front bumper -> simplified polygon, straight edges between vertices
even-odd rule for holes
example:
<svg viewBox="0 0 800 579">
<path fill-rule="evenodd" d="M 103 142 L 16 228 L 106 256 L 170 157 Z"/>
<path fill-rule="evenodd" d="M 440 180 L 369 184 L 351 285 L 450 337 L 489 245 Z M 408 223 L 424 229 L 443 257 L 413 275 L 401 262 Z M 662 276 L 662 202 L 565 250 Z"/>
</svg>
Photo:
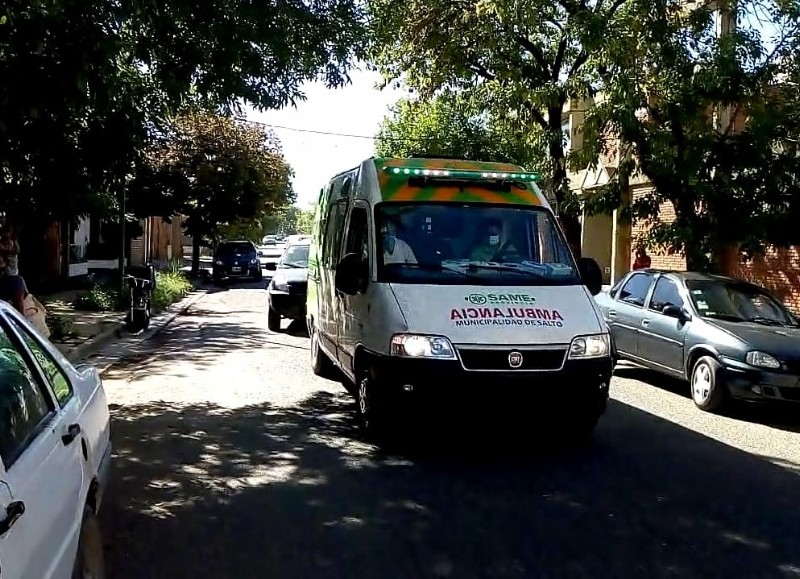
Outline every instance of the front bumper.
<svg viewBox="0 0 800 579">
<path fill-rule="evenodd" d="M 722 363 L 725 370 L 725 379 L 726 385 L 732 397 L 745 400 L 762 401 L 772 400 L 799 403 L 800 399 L 800 377 L 795 375 L 756 368 L 735 360 L 723 359 Z"/>
<path fill-rule="evenodd" d="M 234 271 L 232 266 L 220 266 L 214 265 L 212 272 L 213 276 L 217 278 L 235 278 L 258 277 L 261 271 L 261 268 L 259 264 L 243 266 L 242 265 L 239 271 Z"/>
<path fill-rule="evenodd" d="M 376 384 L 387 395 L 413 404 L 432 405 L 446 404 L 448 408 L 485 408 L 496 405 L 504 412 L 516 409 L 528 414 L 538 410 L 548 412 L 553 409 L 569 410 L 587 410 L 601 414 L 605 411 L 608 399 L 612 368 L 612 358 L 585 360 L 568 360 L 559 371 L 466 371 L 460 361 L 427 360 L 378 355 L 371 355 L 369 363 Z"/>
<path fill-rule="evenodd" d="M 306 294 L 294 294 L 271 289 L 268 291 L 269 299 L 269 305 L 273 310 L 281 315 L 281 317 L 293 320 L 298 320 L 305 319 L 306 315 Z"/>
</svg>

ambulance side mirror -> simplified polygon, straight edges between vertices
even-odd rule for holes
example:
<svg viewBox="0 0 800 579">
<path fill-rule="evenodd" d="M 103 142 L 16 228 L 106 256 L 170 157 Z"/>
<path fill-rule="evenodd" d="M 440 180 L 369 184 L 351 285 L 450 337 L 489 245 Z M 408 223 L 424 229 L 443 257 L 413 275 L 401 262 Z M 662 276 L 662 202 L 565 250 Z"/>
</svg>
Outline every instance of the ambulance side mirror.
<svg viewBox="0 0 800 579">
<path fill-rule="evenodd" d="M 598 295 L 602 289 L 602 272 L 600 266 L 594 259 L 585 257 L 578 258 L 578 267 L 582 282 L 593 296 Z"/>
<path fill-rule="evenodd" d="M 359 253 L 349 253 L 343 257 L 336 267 L 335 274 L 335 287 L 337 291 L 347 295 L 356 295 L 365 291 L 367 283 L 368 274 L 367 264 Z"/>
</svg>

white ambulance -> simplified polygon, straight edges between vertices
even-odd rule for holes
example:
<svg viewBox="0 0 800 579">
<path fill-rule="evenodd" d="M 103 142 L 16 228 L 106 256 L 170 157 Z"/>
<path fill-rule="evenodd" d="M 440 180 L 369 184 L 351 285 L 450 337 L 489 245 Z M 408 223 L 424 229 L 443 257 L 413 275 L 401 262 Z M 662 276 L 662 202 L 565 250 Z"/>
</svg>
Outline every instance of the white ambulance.
<svg viewBox="0 0 800 579">
<path fill-rule="evenodd" d="M 537 413 L 569 434 L 589 435 L 606 406 L 613 363 L 608 332 L 592 297 L 601 290 L 601 271 L 593 259 L 574 260 L 550 206 L 536 184 L 537 176 L 513 165 L 453 160 L 372 158 L 333 178 L 321 192 L 309 258 L 307 313 L 313 370 L 331 378 L 337 369 L 356 398 L 360 423 L 372 434 L 385 433 L 400 423 L 413 425 L 408 413 L 435 407 L 442 417 L 459 412 L 464 402 L 488 408 L 495 403 L 501 413 L 522 409 L 527 416 Z"/>
</svg>

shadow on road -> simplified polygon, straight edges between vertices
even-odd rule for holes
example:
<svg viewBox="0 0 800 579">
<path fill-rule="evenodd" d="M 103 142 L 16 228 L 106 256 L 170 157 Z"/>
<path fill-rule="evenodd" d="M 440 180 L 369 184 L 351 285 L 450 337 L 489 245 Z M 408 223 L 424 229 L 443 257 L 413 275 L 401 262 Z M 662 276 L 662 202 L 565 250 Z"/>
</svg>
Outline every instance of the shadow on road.
<svg viewBox="0 0 800 579">
<path fill-rule="evenodd" d="M 777 466 L 620 403 L 613 403 L 597 434 L 597 442 L 587 454 L 541 456 L 524 450 L 526 441 L 513 441 L 514 452 L 503 451 L 510 444 L 481 423 L 475 423 L 476 439 L 454 459 L 416 461 L 381 454 L 356 438 L 350 398 L 321 392 L 290 408 L 259 405 L 233 409 L 208 405 L 186 406 L 164 403 L 114 408 L 115 482 L 104 513 L 111 570 L 115 578 L 204 577 L 258 578 L 493 577 L 786 577 L 800 574 L 800 489 L 797 465 Z"/>
<path fill-rule="evenodd" d="M 720 414 L 737 420 L 765 425 L 781 430 L 800 433 L 800 405 L 793 403 L 754 403 L 733 400 L 727 407 L 723 408 Z M 688 383 L 647 369 L 631 365 L 624 365 L 615 367 L 614 375 L 622 378 L 641 381 L 646 384 L 690 399 L 690 391 Z"/>
</svg>

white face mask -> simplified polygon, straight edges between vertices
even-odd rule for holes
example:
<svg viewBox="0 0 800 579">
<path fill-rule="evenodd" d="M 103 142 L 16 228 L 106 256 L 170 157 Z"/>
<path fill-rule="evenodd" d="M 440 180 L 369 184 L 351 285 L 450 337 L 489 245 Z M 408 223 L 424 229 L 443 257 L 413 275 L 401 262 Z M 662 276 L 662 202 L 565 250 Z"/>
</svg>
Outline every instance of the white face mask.
<svg viewBox="0 0 800 579">
<path fill-rule="evenodd" d="M 491 245 L 495 245 L 499 244 L 500 240 L 500 239 L 499 235 L 490 235 L 489 238 L 489 244 Z"/>
</svg>

